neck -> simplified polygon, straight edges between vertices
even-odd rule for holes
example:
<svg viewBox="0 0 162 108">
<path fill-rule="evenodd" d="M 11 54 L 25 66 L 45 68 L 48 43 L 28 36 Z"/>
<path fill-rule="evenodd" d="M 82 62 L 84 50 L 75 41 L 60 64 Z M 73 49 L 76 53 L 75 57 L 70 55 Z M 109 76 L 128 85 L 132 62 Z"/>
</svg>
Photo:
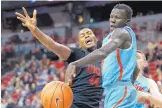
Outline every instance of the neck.
<svg viewBox="0 0 162 108">
<path fill-rule="evenodd" d="M 137 79 L 143 75 L 142 73 L 144 72 L 141 70 L 140 70 L 139 74 L 137 78 Z"/>
<path fill-rule="evenodd" d="M 90 47 L 92 48 L 88 48 L 87 51 L 90 52 L 94 51 L 96 48 L 97 47 Z"/>
</svg>

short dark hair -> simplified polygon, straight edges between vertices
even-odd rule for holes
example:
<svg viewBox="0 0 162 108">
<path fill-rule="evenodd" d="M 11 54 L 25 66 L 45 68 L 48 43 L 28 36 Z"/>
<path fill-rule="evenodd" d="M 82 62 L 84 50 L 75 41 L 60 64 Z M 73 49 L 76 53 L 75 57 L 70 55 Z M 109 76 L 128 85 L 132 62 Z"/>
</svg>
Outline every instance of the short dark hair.
<svg viewBox="0 0 162 108">
<path fill-rule="evenodd" d="M 130 19 L 132 18 L 133 12 L 132 8 L 129 6 L 125 4 L 118 4 L 114 6 L 114 8 L 121 9 L 125 10 L 127 14 L 127 18 Z"/>
</svg>

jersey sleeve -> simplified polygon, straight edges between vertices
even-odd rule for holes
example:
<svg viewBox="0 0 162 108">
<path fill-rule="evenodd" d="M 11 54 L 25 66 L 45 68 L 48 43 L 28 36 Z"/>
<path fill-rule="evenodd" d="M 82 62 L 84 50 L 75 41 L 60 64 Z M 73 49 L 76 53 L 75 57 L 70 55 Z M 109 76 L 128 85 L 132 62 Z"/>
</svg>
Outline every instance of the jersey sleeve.
<svg viewBox="0 0 162 108">
<path fill-rule="evenodd" d="M 71 53 L 69 57 L 66 61 L 68 64 L 77 60 L 85 56 L 85 54 L 83 50 L 79 48 L 69 48 L 71 49 Z"/>
</svg>

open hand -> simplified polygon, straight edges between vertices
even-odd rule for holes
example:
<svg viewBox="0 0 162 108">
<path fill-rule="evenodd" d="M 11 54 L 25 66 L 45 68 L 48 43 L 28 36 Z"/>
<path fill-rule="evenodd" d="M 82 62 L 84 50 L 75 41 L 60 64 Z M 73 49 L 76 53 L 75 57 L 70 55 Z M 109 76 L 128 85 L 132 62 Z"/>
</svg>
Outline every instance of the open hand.
<svg viewBox="0 0 162 108">
<path fill-rule="evenodd" d="M 22 24 L 24 27 L 28 27 L 28 28 L 30 31 L 33 31 L 35 28 L 37 23 L 36 16 L 37 15 L 37 11 L 35 10 L 33 11 L 33 17 L 31 18 L 29 16 L 26 10 L 24 7 L 21 8 L 23 9 L 24 15 L 23 15 L 17 12 L 15 13 L 17 15 L 17 19 L 19 19 L 20 21 L 22 21 Z M 24 16 L 25 15 L 25 16 Z"/>
</svg>

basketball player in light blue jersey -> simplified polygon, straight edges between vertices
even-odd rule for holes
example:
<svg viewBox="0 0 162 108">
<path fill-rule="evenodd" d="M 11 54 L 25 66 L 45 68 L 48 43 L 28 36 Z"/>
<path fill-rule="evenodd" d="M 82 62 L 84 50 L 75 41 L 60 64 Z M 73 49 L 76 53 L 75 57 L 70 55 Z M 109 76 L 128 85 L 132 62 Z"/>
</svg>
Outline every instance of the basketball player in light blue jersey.
<svg viewBox="0 0 162 108">
<path fill-rule="evenodd" d="M 146 63 L 146 59 L 144 54 L 140 51 L 137 51 L 137 64 L 140 69 L 137 79 L 134 84 L 135 88 L 139 91 L 140 91 L 142 92 L 137 92 L 138 94 L 138 100 L 139 100 L 136 108 L 145 108 L 146 106 L 145 107 L 145 102 L 149 101 L 149 102 L 151 105 L 154 104 L 154 106 L 161 108 L 162 106 L 162 94 L 159 92 L 158 87 L 154 80 L 144 77 L 142 74 L 144 70 L 144 67 Z M 145 94 L 148 93 L 150 94 Z M 142 93 L 143 92 L 145 93 Z"/>
<path fill-rule="evenodd" d="M 68 82 L 72 74 L 76 73 L 75 72 L 76 67 L 84 66 L 84 65 L 88 64 L 92 64 L 99 60 L 103 60 L 102 64 L 102 85 L 106 92 L 105 100 L 104 105 L 105 108 L 134 108 L 136 107 L 137 99 L 137 92 L 132 83 L 135 79 L 134 78 L 134 72 L 138 72 L 135 70 L 138 70 L 136 63 L 136 38 L 135 34 L 131 28 L 129 26 L 130 21 L 132 17 L 132 10 L 128 5 L 122 4 L 117 4 L 113 9 L 111 12 L 110 17 L 110 33 L 104 38 L 103 42 L 102 47 L 92 52 L 88 55 L 70 64 L 69 65 L 66 72 L 66 77 L 65 81 Z"/>
</svg>

